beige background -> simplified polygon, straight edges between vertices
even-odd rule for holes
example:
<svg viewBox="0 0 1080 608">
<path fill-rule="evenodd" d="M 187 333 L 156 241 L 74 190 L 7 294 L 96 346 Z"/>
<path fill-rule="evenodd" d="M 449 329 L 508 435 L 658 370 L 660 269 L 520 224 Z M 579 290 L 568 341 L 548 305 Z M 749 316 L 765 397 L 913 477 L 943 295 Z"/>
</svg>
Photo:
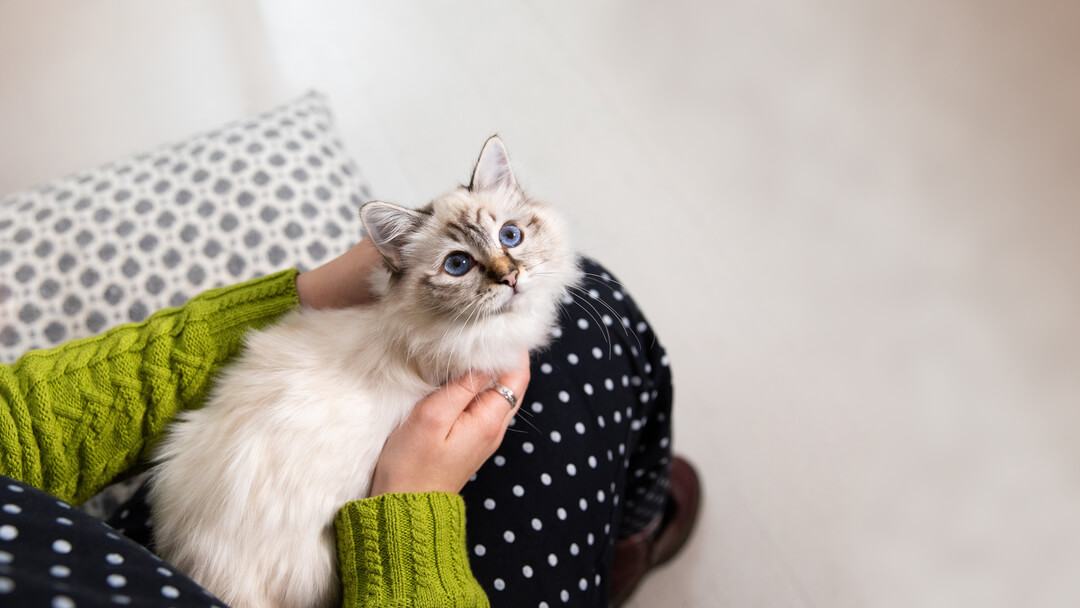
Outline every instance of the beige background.
<svg viewBox="0 0 1080 608">
<path fill-rule="evenodd" d="M 350 150 L 381 198 L 414 205 L 465 179 L 486 135 L 502 133 L 526 187 L 569 210 L 581 249 L 604 262 L 630 286 L 669 349 L 677 380 L 676 448 L 699 464 L 706 481 L 706 509 L 698 533 L 681 558 L 649 579 L 633 606 L 802 606 L 835 607 L 1075 606 L 1080 604 L 1080 278 L 1080 69 L 1080 5 L 1074 2 L 783 0 L 696 3 L 491 1 L 455 5 L 434 1 L 4 1 L 0 7 L 0 192 L 11 191 L 216 126 L 317 87 L 328 94 Z"/>
</svg>

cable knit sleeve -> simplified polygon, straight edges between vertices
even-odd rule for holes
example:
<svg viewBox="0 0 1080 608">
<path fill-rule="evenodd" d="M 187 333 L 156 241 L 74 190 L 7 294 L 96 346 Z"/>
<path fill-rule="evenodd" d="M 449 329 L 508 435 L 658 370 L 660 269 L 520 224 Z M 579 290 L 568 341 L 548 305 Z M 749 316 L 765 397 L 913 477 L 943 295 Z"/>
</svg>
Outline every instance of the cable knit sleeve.
<svg viewBox="0 0 1080 608">
<path fill-rule="evenodd" d="M 95 337 L 73 341 L 53 349 L 28 352 L 12 365 L 0 365 L 0 473 L 23 481 L 78 505 L 145 457 L 177 411 L 202 405 L 217 370 L 241 348 L 245 330 L 265 326 L 299 304 L 295 284 L 296 270 L 287 270 L 234 286 L 206 291 L 180 307 L 162 310 L 138 324 L 122 325 Z"/>
<path fill-rule="evenodd" d="M 435 492 L 411 494 L 387 494 L 348 503 L 339 510 L 335 523 L 341 578 L 344 592 L 342 606 L 350 608 L 362 606 L 420 606 L 485 607 L 489 605 L 485 593 L 471 573 L 465 541 L 465 505 L 460 495 Z"/>
</svg>

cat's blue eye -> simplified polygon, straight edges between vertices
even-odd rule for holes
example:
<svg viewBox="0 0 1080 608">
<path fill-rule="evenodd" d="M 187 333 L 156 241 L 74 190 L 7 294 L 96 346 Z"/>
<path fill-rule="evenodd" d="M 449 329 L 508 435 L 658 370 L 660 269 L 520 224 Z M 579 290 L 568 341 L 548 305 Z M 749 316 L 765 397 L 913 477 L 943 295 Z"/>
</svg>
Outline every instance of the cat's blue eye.
<svg viewBox="0 0 1080 608">
<path fill-rule="evenodd" d="M 512 224 L 507 224 L 502 227 L 499 235 L 501 243 L 507 247 L 515 247 L 522 242 L 522 232 L 518 227 Z"/>
<path fill-rule="evenodd" d="M 472 265 L 472 261 L 470 257 L 463 253 L 454 253 L 447 256 L 444 262 L 444 270 L 449 274 L 455 276 L 462 276 L 468 272 Z"/>
</svg>

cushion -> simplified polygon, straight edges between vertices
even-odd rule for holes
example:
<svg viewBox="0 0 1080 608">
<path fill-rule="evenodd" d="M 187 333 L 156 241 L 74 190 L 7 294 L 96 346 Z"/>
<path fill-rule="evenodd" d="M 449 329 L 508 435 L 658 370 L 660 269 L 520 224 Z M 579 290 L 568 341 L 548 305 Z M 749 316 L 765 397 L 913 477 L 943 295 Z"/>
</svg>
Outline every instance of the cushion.
<svg viewBox="0 0 1080 608">
<path fill-rule="evenodd" d="M 23 352 L 98 333 L 120 323 L 141 321 L 157 309 L 178 305 L 205 289 L 237 282 L 289 267 L 312 268 L 344 251 L 359 239 L 358 207 L 371 193 L 344 150 L 324 96 L 311 93 L 268 112 L 187 140 L 0 198 L 0 362 L 12 363 Z"/>
</svg>

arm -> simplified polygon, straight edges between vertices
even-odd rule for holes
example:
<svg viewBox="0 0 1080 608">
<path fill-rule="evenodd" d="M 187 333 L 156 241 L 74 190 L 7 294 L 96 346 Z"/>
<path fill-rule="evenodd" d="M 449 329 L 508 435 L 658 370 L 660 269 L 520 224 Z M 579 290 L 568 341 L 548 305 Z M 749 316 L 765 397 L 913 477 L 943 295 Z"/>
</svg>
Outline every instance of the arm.
<svg viewBox="0 0 1080 608">
<path fill-rule="evenodd" d="M 12 365 L 0 365 L 0 473 L 19 479 L 75 504 L 83 502 L 146 456 L 175 412 L 202 404 L 216 371 L 240 349 L 245 330 L 266 325 L 297 305 L 296 270 L 288 270 L 238 285 L 204 292 L 181 307 L 159 311 L 141 323 L 118 326 L 96 337 L 72 341 L 56 348 L 28 352 Z"/>
<path fill-rule="evenodd" d="M 403 425 L 388 438 L 374 473 L 371 498 L 345 504 L 335 520 L 340 571 L 344 590 L 343 606 L 350 608 L 363 605 L 488 606 L 486 595 L 470 571 L 465 541 L 464 503 L 458 493 L 483 462 L 495 452 L 516 412 L 500 394 L 487 389 L 491 378 L 473 374 L 446 386 L 418 404 Z M 528 356 L 524 352 L 519 366 L 498 379 L 500 383 L 512 389 L 521 404 L 529 378 Z"/>
</svg>

